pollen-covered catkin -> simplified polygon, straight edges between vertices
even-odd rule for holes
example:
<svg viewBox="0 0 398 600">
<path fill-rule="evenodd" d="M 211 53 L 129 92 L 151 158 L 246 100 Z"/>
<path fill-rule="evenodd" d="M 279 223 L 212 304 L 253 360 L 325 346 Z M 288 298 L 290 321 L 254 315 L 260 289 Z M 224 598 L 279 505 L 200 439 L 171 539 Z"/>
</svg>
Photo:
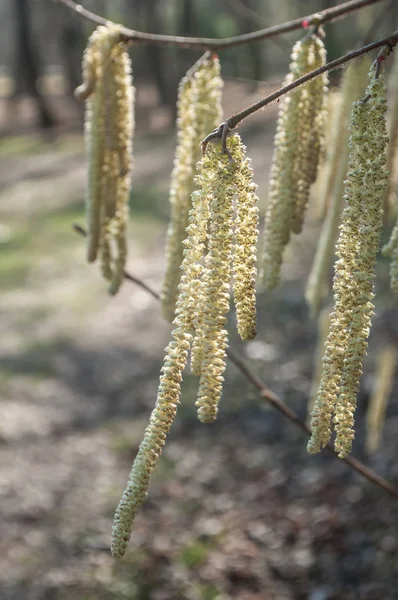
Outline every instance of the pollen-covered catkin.
<svg viewBox="0 0 398 600">
<path fill-rule="evenodd" d="M 192 306 L 197 278 L 197 266 L 203 255 L 209 213 L 208 206 L 209 197 L 200 192 L 195 192 L 192 196 L 192 207 L 190 211 L 184 253 L 180 291 L 176 306 L 175 328 L 172 333 L 172 339 L 167 347 L 159 385 L 156 403 L 137 455 L 134 461 L 127 485 L 116 511 L 113 525 L 111 550 L 115 557 L 124 556 L 131 533 L 133 521 L 137 511 L 146 498 L 151 475 L 161 454 L 164 443 L 175 417 L 179 400 L 182 377 L 191 340 L 192 320 Z"/>
<path fill-rule="evenodd" d="M 253 171 L 250 164 L 250 159 L 244 157 L 246 148 L 241 144 L 237 144 L 236 148 L 238 156 L 233 160 L 242 162 L 237 171 L 236 197 L 235 210 L 235 240 L 233 254 L 233 294 L 236 311 L 237 329 L 242 340 L 247 341 L 252 340 L 257 334 L 256 318 L 256 291 L 255 287 L 257 272 L 257 251 L 256 247 L 258 236 L 258 198 L 256 192 L 257 186 L 253 181 Z"/>
<path fill-rule="evenodd" d="M 208 161 L 214 163 L 206 173 L 206 160 L 203 161 L 199 178 L 202 190 L 210 195 L 210 220 L 208 238 L 208 248 L 206 256 L 199 310 L 194 352 L 198 353 L 200 358 L 200 378 L 198 395 L 196 403 L 198 410 L 198 418 L 203 422 L 211 422 L 216 418 L 218 405 L 222 392 L 223 376 L 226 366 L 226 350 L 228 342 L 228 335 L 226 329 L 226 315 L 229 311 L 230 297 L 230 284 L 232 272 L 233 224 L 234 175 L 238 165 L 224 155 L 211 148 L 208 152 Z M 228 144 L 231 152 L 235 138 Z M 214 157 L 210 156 L 214 151 Z"/>
<path fill-rule="evenodd" d="M 116 25 L 98 27 L 90 38 L 83 58 L 83 72 L 84 84 L 77 89 L 76 94 L 80 97 L 86 99 L 85 135 L 89 165 L 89 173 L 86 197 L 86 206 L 88 237 L 87 258 L 92 263 L 96 258 L 104 242 L 106 247 L 102 253 L 102 271 L 110 281 L 109 293 L 115 293 L 120 286 L 127 252 L 126 239 L 126 229 L 128 217 L 128 203 L 131 181 L 134 89 L 132 85 L 130 60 L 126 51 L 126 44 L 120 41 L 121 27 Z M 113 247 L 116 249 L 116 257 L 112 256 Z"/>
<path fill-rule="evenodd" d="M 308 444 L 308 452 L 317 452 L 328 443 L 331 433 L 331 420 L 334 412 L 333 422 L 336 432 L 335 449 L 341 459 L 350 453 L 354 432 L 354 414 L 363 360 L 367 347 L 367 340 L 371 324 L 374 271 L 382 224 L 382 205 L 387 186 L 386 163 L 386 148 L 388 140 L 385 121 L 386 101 L 386 92 L 382 75 L 377 79 L 372 79 L 367 89 L 367 100 L 354 103 L 351 119 L 350 151 L 349 170 L 345 190 L 347 206 L 344 211 L 336 251 L 338 259 L 335 265 L 334 289 L 334 304 L 323 362 L 323 373 L 311 421 L 312 436 Z M 374 77 L 374 66 L 369 74 Z"/>
<path fill-rule="evenodd" d="M 198 369 L 201 374 L 197 404 L 200 421 L 207 422 L 214 420 L 221 395 L 228 338 L 226 328 L 226 315 L 229 309 L 230 287 L 232 271 L 234 196 L 237 191 L 249 202 L 248 209 L 251 215 L 241 212 L 241 221 L 245 222 L 236 226 L 250 233 L 244 242 L 250 247 L 255 241 L 251 235 L 256 226 L 257 211 L 255 206 L 251 206 L 255 198 L 250 166 L 244 155 L 244 148 L 238 135 L 234 134 L 228 140 L 228 149 L 233 160 L 223 151 L 220 143 L 211 144 L 206 154 L 199 163 L 197 182 L 199 189 L 192 193 L 186 238 L 184 244 L 181 280 L 171 341 L 167 347 L 160 379 L 156 404 L 132 468 L 126 488 L 115 514 L 112 536 L 112 552 L 115 557 L 121 557 L 126 551 L 136 513 L 146 497 L 150 479 L 177 411 L 183 372 L 194 331 L 196 341 L 201 341 L 197 348 Z M 240 258 L 247 261 L 247 286 L 255 285 L 251 251 Z"/>
<path fill-rule="evenodd" d="M 335 241 L 337 237 L 344 196 L 344 182 L 347 172 L 348 158 L 349 122 L 350 110 L 353 102 L 363 95 L 367 82 L 370 65 L 367 58 L 360 57 L 349 66 L 345 72 L 343 77 L 340 103 L 336 112 L 332 139 L 330 145 L 330 155 L 323 188 L 318 192 L 324 196 L 322 204 L 327 206 L 327 215 L 322 227 L 317 249 L 306 288 L 305 296 L 313 318 L 318 316 L 323 298 L 328 294 L 328 275 L 333 261 Z"/>
<path fill-rule="evenodd" d="M 315 177 L 318 162 L 321 153 L 325 114 L 325 80 L 322 75 L 313 91 L 317 91 L 313 99 L 305 86 L 298 86 L 282 99 L 278 118 L 277 129 L 274 141 L 274 152 L 271 170 L 269 193 L 264 228 L 262 279 L 266 289 L 272 289 L 278 284 L 284 251 L 290 237 L 291 231 L 299 231 L 308 200 L 309 187 Z M 313 34 L 297 42 L 293 48 L 289 74 L 284 83 L 288 84 L 312 70 L 315 59 L 322 64 L 325 59 L 323 44 L 317 35 Z"/>
<path fill-rule="evenodd" d="M 216 55 L 205 55 L 194 68 L 190 70 L 181 82 L 179 88 L 177 107 L 177 146 L 169 195 L 171 211 L 170 223 L 168 229 L 166 243 L 166 269 L 161 292 L 162 311 L 165 317 L 169 322 L 173 320 L 181 273 L 181 266 L 183 255 L 183 242 L 185 238 L 190 206 L 190 196 L 194 188 L 194 179 L 196 172 L 196 165 L 200 157 L 200 142 L 222 119 L 221 97 L 223 84 L 220 74 L 220 64 Z"/>
<path fill-rule="evenodd" d="M 243 340 L 253 339 L 256 334 L 256 294 L 255 287 L 257 270 L 256 265 L 256 246 L 258 235 L 258 215 L 256 185 L 253 181 L 253 172 L 246 154 L 246 148 L 242 143 L 239 135 L 235 134 L 228 139 L 228 147 L 232 160 L 221 153 L 219 145 L 212 144 L 209 148 L 208 156 L 201 161 L 198 182 L 202 190 L 214 200 L 223 194 L 231 195 L 235 198 L 234 207 L 232 250 L 233 297 L 236 309 L 237 328 L 240 336 Z M 206 327 L 211 321 L 210 312 L 216 314 L 208 295 L 211 286 L 216 293 L 217 287 L 214 283 L 214 274 L 205 268 L 202 283 L 196 297 L 197 317 L 195 321 L 195 334 L 191 355 L 191 369 L 194 374 L 201 375 L 206 367 L 203 361 L 203 352 L 206 335 Z M 224 272 L 225 287 L 229 296 L 229 279 Z M 219 293 L 224 294 L 222 285 Z M 212 201 L 210 206 L 218 206 Z M 209 249 L 211 237 L 209 233 Z M 218 265 L 223 268 L 221 261 Z M 209 255 L 206 260 L 210 260 Z"/>
<path fill-rule="evenodd" d="M 315 182 L 320 161 L 323 156 L 325 148 L 325 136 L 327 112 L 328 75 L 325 73 L 313 79 L 303 86 L 301 105 L 301 122 L 300 147 L 298 153 L 298 164 L 297 171 L 298 181 L 292 221 L 292 232 L 297 233 L 301 232 L 309 199 L 311 185 Z M 322 39 L 313 33 L 307 41 L 307 54 L 305 63 L 305 73 L 319 68 L 326 64 L 326 51 Z"/>
</svg>

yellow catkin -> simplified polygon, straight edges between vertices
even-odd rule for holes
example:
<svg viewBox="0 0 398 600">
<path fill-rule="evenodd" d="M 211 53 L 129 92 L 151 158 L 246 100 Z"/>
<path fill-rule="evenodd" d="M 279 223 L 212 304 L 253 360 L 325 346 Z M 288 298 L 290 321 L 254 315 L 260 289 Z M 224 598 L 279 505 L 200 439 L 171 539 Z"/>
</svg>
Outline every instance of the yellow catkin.
<svg viewBox="0 0 398 600">
<path fill-rule="evenodd" d="M 207 153 L 199 163 L 197 184 L 200 188 L 192 193 L 188 219 L 187 236 L 184 242 L 182 273 L 171 341 L 168 345 L 160 379 L 156 403 L 132 468 L 127 485 L 116 511 L 113 525 L 111 551 L 115 557 L 121 557 L 125 553 L 132 529 L 132 523 L 138 509 L 145 500 L 151 476 L 162 451 L 165 440 L 176 414 L 180 396 L 182 378 L 194 330 L 197 336 L 200 328 L 201 350 L 201 375 L 197 402 L 199 417 L 203 422 L 214 420 L 221 395 L 227 343 L 226 316 L 229 309 L 230 285 L 232 271 L 233 225 L 233 200 L 238 184 L 239 168 L 242 162 L 248 171 L 242 174 L 246 186 L 243 191 L 247 197 L 255 191 L 248 182 L 249 166 L 243 155 L 243 147 L 238 135 L 234 133 L 228 141 L 228 148 L 232 156 L 241 157 L 241 161 L 230 160 L 229 155 L 223 154 L 220 143 L 211 144 Z M 248 273 L 253 267 L 248 256 Z"/>
<path fill-rule="evenodd" d="M 253 172 L 248 158 L 243 158 L 246 148 L 240 143 L 237 147 L 241 164 L 237 170 L 236 200 L 235 207 L 236 214 L 235 219 L 235 240 L 233 256 L 233 271 L 234 275 L 233 288 L 233 294 L 236 311 L 237 329 L 242 340 L 246 341 L 251 340 L 255 337 L 257 332 L 256 321 L 256 291 L 255 286 L 257 274 L 257 251 L 256 247 L 258 236 L 258 198 L 256 194 L 257 187 L 253 180 Z M 238 160 L 237 156 L 234 160 Z"/>
<path fill-rule="evenodd" d="M 346 176 L 348 163 L 349 113 L 353 102 L 363 95 L 367 80 L 367 75 L 370 67 L 368 59 L 360 58 L 347 68 L 343 77 L 340 103 L 335 115 L 335 125 L 331 142 L 331 150 L 324 187 L 319 193 L 325 195 L 322 203 L 328 206 L 327 215 L 322 227 L 317 249 L 306 288 L 305 296 L 313 318 L 317 317 L 323 300 L 328 293 L 328 278 L 334 255 L 334 246 L 338 231 L 338 227 L 343 206 L 344 192 L 344 181 Z"/>
<path fill-rule="evenodd" d="M 385 118 L 386 105 L 384 81 L 381 77 L 372 80 L 367 89 L 368 100 L 354 103 L 351 118 L 350 152 L 349 169 L 345 190 L 347 206 L 344 211 L 336 251 L 338 259 L 335 265 L 334 289 L 334 304 L 323 362 L 323 371 L 311 422 L 312 435 L 308 445 L 308 452 L 317 452 L 328 443 L 331 433 L 331 420 L 334 412 L 333 422 L 336 432 L 335 449 L 341 459 L 350 453 L 354 432 L 354 413 L 362 366 L 363 357 L 366 352 L 372 312 L 374 270 L 382 225 L 382 204 L 386 189 L 387 179 L 385 167 L 387 138 Z M 369 74 L 374 75 L 374 67 Z"/>
<path fill-rule="evenodd" d="M 373 391 L 370 397 L 369 402 L 366 419 L 367 423 L 367 429 L 366 446 L 368 453 L 372 454 L 377 451 L 380 446 L 388 399 L 391 393 L 396 366 L 398 357 L 396 347 L 389 345 L 382 349 L 379 357 L 377 369 L 374 382 Z"/>
<path fill-rule="evenodd" d="M 328 78 L 326 73 L 315 78 L 303 86 L 301 105 L 301 123 L 300 146 L 298 150 L 298 175 L 297 190 L 294 207 L 292 223 L 292 232 L 301 233 L 305 214 L 309 199 L 311 185 L 315 182 L 320 161 L 323 156 L 325 148 L 325 136 L 327 113 L 327 104 Z M 326 51 L 322 40 L 316 35 L 311 35 L 307 41 L 307 52 L 305 72 L 311 71 L 319 68 L 326 64 Z"/>
<path fill-rule="evenodd" d="M 206 168 L 206 159 L 202 164 L 200 175 L 200 182 L 202 190 L 210 195 L 210 224 L 208 238 L 208 248 L 205 260 L 202 297 L 199 308 L 200 312 L 199 320 L 193 352 L 198 352 L 200 357 L 200 378 L 198 395 L 196 403 L 198 410 L 198 418 L 203 422 L 211 422 L 216 418 L 218 405 L 222 392 L 223 376 L 226 366 L 226 350 L 228 342 L 228 335 L 225 327 L 230 304 L 230 285 L 232 272 L 233 224 L 233 200 L 235 189 L 235 175 L 239 166 L 237 162 L 232 162 L 226 154 L 221 154 L 219 145 L 209 149 L 209 162 L 214 161 L 211 169 Z M 237 136 L 233 136 L 229 144 L 229 149 L 232 155 L 236 154 Z M 217 155 L 217 163 L 210 157 L 212 152 Z"/>
<path fill-rule="evenodd" d="M 196 67 L 190 70 L 179 86 L 177 109 L 177 146 L 170 188 L 170 198 L 171 213 L 166 242 L 166 271 L 163 282 L 161 293 L 162 310 L 165 317 L 169 322 L 173 320 L 181 273 L 181 266 L 183 254 L 183 242 L 185 238 L 190 204 L 190 196 L 194 188 L 194 179 L 196 171 L 196 165 L 200 157 L 200 143 L 205 136 L 221 122 L 222 118 L 221 98 L 223 84 L 220 74 L 220 64 L 218 59 L 214 54 L 201 59 Z"/>
<path fill-rule="evenodd" d="M 264 226 L 263 260 L 261 277 L 266 289 L 273 289 L 279 282 L 284 251 L 289 240 L 292 229 L 298 229 L 298 224 L 306 207 L 308 197 L 307 190 L 309 180 L 313 179 L 315 167 L 308 162 L 310 151 L 308 141 L 316 130 L 319 147 L 314 153 L 319 157 L 321 144 L 320 131 L 321 127 L 315 126 L 315 113 L 311 110 L 307 111 L 303 118 L 302 111 L 304 100 L 308 103 L 309 97 L 305 86 L 299 86 L 282 99 L 278 118 L 277 129 L 274 141 L 274 152 L 271 170 L 269 193 Z M 323 44 L 316 35 L 310 35 L 296 43 L 292 52 L 290 70 L 284 84 L 290 83 L 311 70 L 310 62 L 314 57 L 314 48 Z M 320 93 L 324 94 L 325 80 L 321 75 L 321 85 L 317 83 L 317 105 L 322 106 L 322 114 L 319 114 L 320 124 L 325 120 L 323 100 L 319 103 Z M 324 60 L 324 51 L 319 47 L 317 54 L 322 61 Z M 308 151 L 303 152 L 303 144 Z M 298 206 L 301 211 L 298 218 Z M 305 155 L 305 163 L 302 162 Z"/>
<path fill-rule="evenodd" d="M 123 279 L 120 275 L 123 271 L 126 258 L 126 229 L 128 217 L 128 204 L 131 181 L 134 89 L 132 85 L 130 60 L 126 51 L 126 45 L 120 41 L 121 28 L 117 25 L 101 26 L 91 36 L 83 58 L 83 84 L 76 92 L 78 96 L 86 99 L 85 135 L 89 165 L 89 176 L 86 197 L 88 240 L 87 258 L 91 262 L 95 260 L 103 242 L 107 238 L 101 260 L 103 272 L 110 281 L 110 293 L 116 293 Z M 112 256 L 112 249 L 116 247 L 116 257 Z"/>
<path fill-rule="evenodd" d="M 182 374 L 185 367 L 191 338 L 192 320 L 192 308 L 191 303 L 196 280 L 196 266 L 203 256 L 209 211 L 207 206 L 208 197 L 200 192 L 194 192 L 192 199 L 192 207 L 190 211 L 185 246 L 179 297 L 176 306 L 175 328 L 172 333 L 172 339 L 166 349 L 166 354 L 160 379 L 156 404 L 132 468 L 127 485 L 116 511 L 113 524 L 111 550 L 115 557 L 124 556 L 131 533 L 133 521 L 137 511 L 146 498 L 150 479 L 161 453 L 167 435 L 174 420 L 179 402 Z"/>
<path fill-rule="evenodd" d="M 224 163 L 228 163 L 226 156 L 221 155 L 221 162 L 213 161 L 213 170 L 206 167 L 206 163 L 202 163 L 202 168 L 198 183 L 213 198 L 215 193 L 222 193 L 222 185 L 235 197 L 233 223 L 235 235 L 233 239 L 233 293 L 236 310 L 237 326 L 238 332 L 243 340 L 253 339 L 256 334 L 256 294 L 255 287 L 257 270 L 256 265 L 256 246 L 258 235 L 258 215 L 256 185 L 253 181 L 253 173 L 249 160 L 246 156 L 246 148 L 242 143 L 239 135 L 235 134 L 228 139 L 228 147 L 233 162 L 226 167 Z M 206 367 L 203 357 L 207 323 L 209 320 L 207 312 L 213 310 L 210 306 L 207 287 L 209 283 L 216 289 L 213 283 L 213 275 L 206 269 L 202 284 L 198 289 L 196 298 L 197 316 L 195 323 L 195 335 L 191 355 L 191 369 L 194 374 L 201 375 Z M 228 188 L 226 184 L 227 177 L 232 177 Z M 218 155 L 221 153 L 218 145 L 216 147 Z"/>
</svg>

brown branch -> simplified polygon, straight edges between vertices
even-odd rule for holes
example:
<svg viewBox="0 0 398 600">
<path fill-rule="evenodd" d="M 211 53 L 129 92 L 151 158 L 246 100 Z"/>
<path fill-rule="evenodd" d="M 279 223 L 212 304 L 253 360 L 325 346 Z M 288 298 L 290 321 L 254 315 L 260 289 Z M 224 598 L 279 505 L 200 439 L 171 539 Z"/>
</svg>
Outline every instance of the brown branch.
<svg viewBox="0 0 398 600">
<path fill-rule="evenodd" d="M 278 90 L 270 95 L 233 116 L 224 123 L 220 125 L 219 133 L 209 134 L 215 137 L 222 137 L 223 130 L 222 128 L 233 129 L 246 118 L 252 115 L 272 102 L 299 86 L 324 73 L 332 70 L 370 51 L 384 46 L 388 46 L 390 50 L 398 43 L 398 31 L 389 36 L 366 45 L 343 56 L 315 70 L 310 72 Z"/>
<path fill-rule="evenodd" d="M 202 38 L 161 35 L 135 31 L 127 28 L 122 28 L 122 37 L 127 41 L 165 45 L 177 46 L 185 48 L 194 48 L 204 50 L 217 50 L 259 41 L 302 28 L 311 24 L 315 17 L 319 25 L 339 19 L 354 11 L 377 3 L 382 0 L 350 0 L 339 5 L 319 12 L 278 25 L 250 33 L 222 39 Z M 85 18 L 98 25 L 108 25 L 108 20 L 90 11 L 72 0 L 55 0 L 75 11 Z"/>
<path fill-rule="evenodd" d="M 253 373 L 242 358 L 229 348 L 227 352 L 228 359 L 233 363 L 240 372 L 259 392 L 262 398 L 270 404 L 310 438 L 312 432 L 291 408 L 290 408 Z M 352 457 L 341 459 L 360 475 L 365 478 L 391 495 L 398 500 L 398 489 L 391 484 L 386 480 L 371 470 L 358 460 Z M 155 299 L 160 300 L 160 295 L 148 285 L 139 279 L 131 275 L 125 271 L 124 275 L 126 279 L 139 286 L 150 294 Z M 80 226 L 74 223 L 73 227 L 75 231 L 85 236 L 87 232 Z M 329 443 L 326 448 L 335 458 L 339 457 L 332 447 Z"/>
</svg>

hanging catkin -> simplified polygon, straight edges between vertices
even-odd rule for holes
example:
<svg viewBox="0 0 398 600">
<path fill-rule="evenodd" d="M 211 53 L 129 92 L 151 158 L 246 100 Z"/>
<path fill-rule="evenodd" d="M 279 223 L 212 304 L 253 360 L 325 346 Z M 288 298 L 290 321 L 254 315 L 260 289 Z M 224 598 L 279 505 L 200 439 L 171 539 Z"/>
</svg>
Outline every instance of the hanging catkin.
<svg viewBox="0 0 398 600">
<path fill-rule="evenodd" d="M 177 107 L 177 146 L 170 188 L 170 201 L 171 213 L 166 242 L 166 271 L 162 287 L 161 296 L 163 314 L 168 321 L 173 320 L 181 273 L 181 265 L 183 257 L 183 242 L 185 238 L 190 206 L 190 195 L 194 188 L 194 178 L 196 171 L 196 165 L 200 157 L 200 142 L 222 119 L 221 97 L 223 84 L 220 74 L 220 64 L 216 55 L 210 55 L 206 54 L 187 74 L 181 82 L 179 88 Z"/>
<path fill-rule="evenodd" d="M 325 136 L 327 113 L 327 93 L 328 78 L 326 73 L 313 79 L 302 87 L 302 92 L 300 116 L 300 125 L 301 129 L 299 147 L 297 153 L 297 163 L 296 174 L 298 178 L 296 196 L 294 202 L 294 206 L 292 222 L 292 230 L 295 234 L 301 232 L 308 203 L 311 185 L 315 182 L 320 161 L 323 156 L 325 148 Z M 306 42 L 306 54 L 305 73 L 319 68 L 326 64 L 326 51 L 322 40 L 314 33 Z"/>
<path fill-rule="evenodd" d="M 362 360 L 367 348 L 367 340 L 371 323 L 374 271 L 382 224 L 382 205 L 387 183 L 385 166 L 387 138 L 385 118 L 386 104 L 386 92 L 382 75 L 377 79 L 372 79 L 367 89 L 367 100 L 354 103 L 351 118 L 349 146 L 350 150 L 349 169 L 345 190 L 347 205 L 344 211 L 336 251 L 338 259 L 335 265 L 334 289 L 334 304 L 323 362 L 323 371 L 311 422 L 312 435 L 308 445 L 308 452 L 317 452 L 328 443 L 331 435 L 331 425 L 332 415 L 336 432 L 335 449 L 341 459 L 350 453 L 354 432 L 354 413 L 362 366 Z M 374 66 L 369 75 L 374 76 Z"/>
<path fill-rule="evenodd" d="M 326 75 L 322 75 L 308 84 L 300 86 L 285 96 L 281 102 L 274 144 L 274 151 L 271 172 L 268 202 L 265 219 L 264 231 L 262 277 L 266 289 L 271 289 L 278 285 L 284 250 L 290 238 L 291 231 L 300 232 L 308 200 L 310 186 L 315 178 L 322 149 L 325 124 Z M 291 57 L 290 72 L 283 84 L 288 84 L 312 70 L 324 64 L 326 56 L 323 43 L 317 34 L 310 34 L 295 44 Z"/>
<path fill-rule="evenodd" d="M 76 91 L 77 96 L 86 100 L 85 136 L 89 165 L 89 175 L 86 196 L 87 234 L 88 244 L 87 257 L 90 263 L 95 261 L 99 252 L 101 256 L 101 267 L 104 275 L 110 282 L 109 292 L 113 294 L 117 292 L 122 282 L 127 253 L 126 238 L 126 230 L 128 218 L 128 203 L 131 181 L 134 89 L 132 85 L 130 60 L 126 51 L 126 44 L 120 41 L 121 28 L 116 25 L 98 27 L 90 38 L 83 59 L 83 84 Z"/>
<path fill-rule="evenodd" d="M 167 347 L 159 385 L 157 399 L 137 455 L 134 461 L 127 485 L 116 511 L 113 525 L 111 550 L 115 557 L 124 556 L 131 533 L 133 521 L 137 511 L 146 498 L 150 479 L 161 453 L 167 435 L 174 420 L 179 402 L 181 381 L 191 340 L 192 315 L 189 309 L 189 301 L 192 297 L 192 287 L 195 283 L 197 262 L 202 259 L 206 235 L 208 212 L 208 198 L 203 194 L 195 192 L 192 197 L 192 205 L 189 216 L 179 296 L 176 306 L 175 328 L 172 333 L 172 339 Z"/>
<path fill-rule="evenodd" d="M 370 65 L 368 59 L 360 57 L 350 65 L 344 73 L 341 92 L 341 100 L 335 115 L 333 134 L 330 146 L 330 157 L 324 187 L 320 192 L 324 197 L 321 204 L 328 206 L 327 215 L 322 227 L 317 249 L 307 285 L 305 295 L 313 319 L 318 316 L 322 301 L 328 293 L 328 277 L 334 254 L 334 246 L 338 231 L 338 226 L 343 205 L 344 193 L 344 180 L 346 176 L 348 163 L 349 117 L 350 110 L 353 102 L 363 95 L 366 86 L 368 73 Z"/>
<path fill-rule="evenodd" d="M 235 212 L 235 237 L 233 257 L 233 294 L 236 310 L 237 330 L 242 340 L 247 341 L 252 340 L 257 334 L 256 320 L 256 292 L 255 287 L 257 272 L 257 263 L 258 215 L 258 198 L 256 194 L 257 185 L 253 181 L 253 171 L 250 164 L 250 159 L 244 157 L 246 149 L 242 146 L 237 146 L 237 154 L 241 163 L 237 171 L 237 178 Z"/>
<path fill-rule="evenodd" d="M 208 248 L 205 260 L 201 294 L 199 298 L 200 305 L 197 320 L 198 327 L 193 352 L 199 353 L 200 365 L 195 370 L 200 373 L 199 389 L 196 404 L 198 408 L 198 418 L 203 422 L 211 422 L 216 418 L 218 407 L 222 392 L 223 376 L 226 366 L 226 350 L 228 343 L 228 334 L 226 330 L 226 324 L 230 303 L 230 284 L 232 272 L 233 226 L 233 204 L 235 176 L 237 169 L 237 164 L 224 155 L 219 163 L 217 180 L 213 180 L 214 172 L 203 165 L 198 182 L 204 192 L 210 199 L 210 220 L 208 238 Z"/>
<path fill-rule="evenodd" d="M 150 479 L 177 411 L 181 382 L 194 330 L 195 334 L 198 370 L 201 375 L 197 402 L 199 419 L 205 423 L 214 420 L 221 395 L 228 339 L 226 328 L 226 317 L 229 307 L 234 245 L 234 214 L 233 205 L 234 195 L 238 196 L 237 203 L 247 201 L 246 210 L 236 209 L 240 215 L 235 224 L 235 236 L 241 235 L 241 240 L 247 247 L 237 262 L 242 270 L 237 277 L 246 281 L 249 298 L 254 293 L 255 269 L 253 262 L 253 248 L 256 242 L 257 214 L 255 187 L 252 181 L 252 172 L 239 136 L 235 134 L 228 139 L 228 149 L 232 159 L 221 151 L 221 144 L 211 144 L 207 153 L 200 161 L 197 179 L 198 189 L 192 193 L 186 238 L 183 252 L 182 273 L 171 341 L 168 345 L 160 379 L 156 404 L 132 468 L 126 488 L 115 514 L 112 538 L 112 554 L 117 557 L 122 556 L 126 550 L 136 512 L 146 498 Z M 242 305 L 239 318 L 243 330 L 253 334 L 253 322 L 255 309 L 250 300 L 247 306 Z"/>
<path fill-rule="evenodd" d="M 236 308 L 237 329 L 240 336 L 243 340 L 249 340 L 254 338 L 256 334 L 256 294 L 255 287 L 257 271 L 256 264 L 256 247 L 258 236 L 258 198 L 255 192 L 257 188 L 253 181 L 253 173 L 250 163 L 250 159 L 246 158 L 246 149 L 242 144 L 239 136 L 234 135 L 229 140 L 229 150 L 233 159 L 229 167 L 233 169 L 233 178 L 228 193 L 235 198 L 233 227 L 235 235 L 232 241 L 233 247 L 232 253 L 233 295 Z M 215 312 L 209 299 L 209 289 L 216 293 L 223 294 L 225 290 L 221 288 L 217 293 L 217 286 L 213 284 L 214 276 L 210 269 L 206 267 L 200 289 L 197 294 L 196 301 L 198 307 L 198 316 L 195 322 L 195 335 L 191 355 L 191 371 L 197 375 L 202 375 L 207 367 L 203 361 L 204 341 L 206 337 L 206 327 L 213 322 L 211 314 Z M 214 193 L 219 187 L 216 183 L 220 176 L 211 169 L 206 170 L 203 165 L 198 184 L 209 193 Z M 223 286 L 227 290 L 229 304 L 229 278 L 225 277 L 228 283 Z M 219 268 L 223 268 L 222 261 L 218 261 Z M 209 234 L 209 245 L 211 237 Z"/>
</svg>

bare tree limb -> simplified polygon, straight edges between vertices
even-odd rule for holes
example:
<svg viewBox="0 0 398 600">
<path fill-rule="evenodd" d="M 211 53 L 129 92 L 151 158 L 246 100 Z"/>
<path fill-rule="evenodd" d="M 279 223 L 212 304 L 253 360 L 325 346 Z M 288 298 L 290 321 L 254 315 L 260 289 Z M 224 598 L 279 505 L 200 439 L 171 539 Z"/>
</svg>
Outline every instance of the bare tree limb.
<svg viewBox="0 0 398 600">
<path fill-rule="evenodd" d="M 392 51 L 393 47 L 398 43 L 398 30 L 389 36 L 366 45 L 358 49 L 348 53 L 341 57 L 315 70 L 310 72 L 278 90 L 270 95 L 233 116 L 226 121 L 229 129 L 233 129 L 246 118 L 248 117 L 297 87 L 326 72 L 333 70 L 354 59 L 373 50 L 377 49 L 383 46 L 388 46 L 388 53 Z"/>
<path fill-rule="evenodd" d="M 377 3 L 383 0 L 350 0 L 339 5 L 313 14 L 278 25 L 238 36 L 221 39 L 202 38 L 163 35 L 140 32 L 125 28 L 121 29 L 124 41 L 176 46 L 187 48 L 195 48 L 201 50 L 219 50 L 262 40 L 278 35 L 296 30 L 311 25 L 315 18 L 317 24 L 321 25 L 325 23 L 334 21 L 347 15 L 352 12 Z M 85 8 L 73 0 L 55 0 L 80 14 L 85 18 L 98 25 L 106 25 L 109 21 Z"/>
<path fill-rule="evenodd" d="M 204 154 L 208 143 L 215 139 L 221 139 L 223 151 L 228 154 L 226 143 L 227 136 L 230 130 L 236 128 L 239 123 L 253 114 L 284 95 L 314 78 L 324 73 L 339 67 L 348 62 L 370 51 L 384 46 L 386 48 L 385 57 L 390 53 L 398 42 L 398 31 L 389 36 L 377 41 L 364 46 L 341 57 L 319 68 L 304 75 L 240 112 L 234 115 L 222 123 L 205 138 L 202 142 L 202 150 Z"/>
</svg>

